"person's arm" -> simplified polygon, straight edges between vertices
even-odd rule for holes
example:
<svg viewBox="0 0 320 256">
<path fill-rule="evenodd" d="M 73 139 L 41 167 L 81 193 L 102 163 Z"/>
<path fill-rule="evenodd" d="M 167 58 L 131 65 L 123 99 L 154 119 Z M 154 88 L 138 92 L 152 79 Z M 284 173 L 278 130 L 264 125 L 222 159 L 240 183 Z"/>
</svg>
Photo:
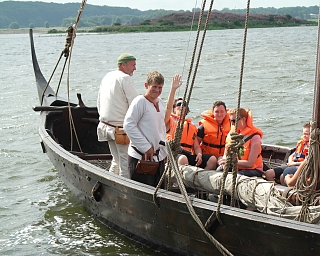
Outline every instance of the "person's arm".
<svg viewBox="0 0 320 256">
<path fill-rule="evenodd" d="M 175 93 L 178 88 L 182 85 L 181 79 L 181 75 L 176 75 L 172 77 L 171 89 L 169 93 L 168 99 L 166 104 L 165 119 L 166 130 L 168 130 L 170 127 L 170 114 L 171 116 L 173 106 Z"/>
<path fill-rule="evenodd" d="M 198 128 L 197 138 L 199 145 L 202 141 L 204 136 L 204 129 L 203 125 L 200 125 Z"/>
<path fill-rule="evenodd" d="M 97 99 L 97 108 L 99 115 L 100 113 L 100 91 L 99 91 Z"/>
<path fill-rule="evenodd" d="M 138 92 L 137 91 L 133 80 L 131 76 L 127 76 L 123 78 L 122 86 L 125 97 L 128 103 L 128 105 L 130 105 L 134 98 L 138 96 Z"/>
<path fill-rule="evenodd" d="M 285 177 L 285 182 L 289 188 L 290 187 L 291 187 L 295 185 L 299 176 L 306 161 L 302 161 L 300 165 L 297 170 L 294 174 L 287 174 Z"/>
<path fill-rule="evenodd" d="M 289 156 L 287 166 L 298 166 L 302 163 L 300 162 L 294 162 L 294 160 L 295 152 L 293 153 Z"/>
<path fill-rule="evenodd" d="M 202 162 L 202 150 L 200 146 L 197 138 L 195 138 L 194 141 L 193 148 L 196 155 L 196 166 L 199 166 Z"/>
<path fill-rule="evenodd" d="M 152 146 L 147 139 L 142 133 L 140 129 L 138 128 L 138 124 L 146 110 L 145 110 L 144 106 L 143 99 L 137 97 L 132 103 L 129 107 L 124 120 L 124 129 L 130 140 L 132 144 L 133 145 L 138 148 L 139 152 L 145 153 L 150 150 Z"/>
<path fill-rule="evenodd" d="M 238 160 L 238 166 L 242 168 L 252 168 L 252 167 L 256 161 L 258 157 L 261 152 L 261 139 L 257 140 L 251 141 L 251 145 L 250 152 L 249 156 L 247 160 Z M 251 140 L 255 139 L 254 138 L 254 137 L 259 136 L 260 139 L 260 137 L 259 135 L 255 135 Z"/>
</svg>

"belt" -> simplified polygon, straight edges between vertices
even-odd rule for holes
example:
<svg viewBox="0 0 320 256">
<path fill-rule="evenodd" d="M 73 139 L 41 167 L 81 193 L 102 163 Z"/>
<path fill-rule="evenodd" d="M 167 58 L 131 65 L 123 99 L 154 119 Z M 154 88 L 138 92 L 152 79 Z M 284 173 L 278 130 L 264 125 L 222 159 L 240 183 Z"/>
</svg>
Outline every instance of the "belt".
<svg viewBox="0 0 320 256">
<path fill-rule="evenodd" d="M 131 146 L 137 153 L 143 156 L 144 154 L 138 150 L 135 146 Z M 160 155 L 159 154 L 160 149 L 157 149 L 154 154 L 156 156 Z"/>
<path fill-rule="evenodd" d="M 123 126 L 116 126 L 108 123 L 100 120 L 100 122 L 101 122 L 106 125 L 116 128 L 116 127 L 121 128 L 123 128 Z"/>
</svg>

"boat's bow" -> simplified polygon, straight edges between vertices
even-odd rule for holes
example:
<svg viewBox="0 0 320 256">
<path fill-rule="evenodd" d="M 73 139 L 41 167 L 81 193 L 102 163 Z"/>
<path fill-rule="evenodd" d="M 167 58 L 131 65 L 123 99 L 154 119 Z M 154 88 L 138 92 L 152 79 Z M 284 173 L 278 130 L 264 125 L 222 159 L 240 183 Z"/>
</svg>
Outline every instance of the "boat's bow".
<svg viewBox="0 0 320 256">
<path fill-rule="evenodd" d="M 41 106 L 42 105 L 51 105 L 51 103 L 57 99 L 57 95 L 56 94 L 50 86 L 47 86 L 47 82 L 42 73 L 39 66 L 35 51 L 33 36 L 33 31 L 31 28 L 29 31 L 30 42 L 31 46 L 31 50 L 32 60 L 34 72 L 36 79 L 38 94 Z M 42 102 L 42 98 L 44 102 Z"/>
</svg>

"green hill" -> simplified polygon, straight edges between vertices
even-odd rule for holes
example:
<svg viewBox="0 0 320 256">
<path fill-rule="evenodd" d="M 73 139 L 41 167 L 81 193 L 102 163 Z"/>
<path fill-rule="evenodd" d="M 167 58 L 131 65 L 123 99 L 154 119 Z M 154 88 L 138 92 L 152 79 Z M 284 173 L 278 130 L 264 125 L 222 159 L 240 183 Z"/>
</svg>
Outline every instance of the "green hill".
<svg viewBox="0 0 320 256">
<path fill-rule="evenodd" d="M 67 27 L 73 23 L 80 7 L 80 3 L 73 3 L 61 4 L 55 3 L 35 2 L 13 1 L 0 2 L 0 28 L 8 28 L 12 22 L 17 22 L 20 28 L 29 28 L 31 23 L 35 27 L 44 27 L 46 22 L 51 26 L 63 26 Z M 151 19 L 172 13 L 174 11 L 162 10 L 154 10 L 142 11 L 125 7 L 96 6 L 94 5 L 86 4 L 82 17 L 80 26 L 85 26 L 110 25 L 114 23 L 129 24 L 141 22 L 147 19 Z"/>
<path fill-rule="evenodd" d="M 67 27 L 73 24 L 78 13 L 80 3 L 69 3 L 65 4 L 38 2 L 9 1 L 0 2 L 0 28 L 5 29 L 32 28 Z M 99 6 L 86 4 L 79 26 L 80 27 L 90 27 L 109 26 L 114 24 L 118 25 L 124 25 L 128 26 L 134 24 L 139 24 L 148 21 L 154 24 L 160 20 L 164 20 L 168 23 L 167 19 L 174 24 L 181 24 L 186 25 L 189 21 L 188 17 L 193 15 L 190 11 L 156 10 L 141 11 L 137 9 L 133 9 L 126 7 L 121 7 Z M 286 19 L 279 16 L 285 16 L 290 23 L 295 22 L 299 25 L 299 21 L 295 21 L 296 18 L 305 19 L 310 19 L 318 14 L 318 6 L 304 7 L 270 8 L 254 8 L 250 9 L 250 14 L 257 17 L 262 14 L 267 16 L 269 23 L 276 17 L 277 20 L 281 20 L 281 25 L 286 25 Z M 225 15 L 219 15 L 224 19 L 232 17 L 235 25 L 229 28 L 242 26 L 243 15 L 246 10 L 236 10 L 224 9 L 221 11 L 216 11 L 213 13 L 224 13 Z M 261 16 L 261 23 L 267 18 Z M 216 17 L 217 22 L 227 22 L 224 20 L 218 20 Z M 238 16 L 228 15 L 231 13 L 240 15 Z M 226 27 L 219 23 L 218 26 Z M 270 23 L 265 25 L 270 27 Z"/>
</svg>

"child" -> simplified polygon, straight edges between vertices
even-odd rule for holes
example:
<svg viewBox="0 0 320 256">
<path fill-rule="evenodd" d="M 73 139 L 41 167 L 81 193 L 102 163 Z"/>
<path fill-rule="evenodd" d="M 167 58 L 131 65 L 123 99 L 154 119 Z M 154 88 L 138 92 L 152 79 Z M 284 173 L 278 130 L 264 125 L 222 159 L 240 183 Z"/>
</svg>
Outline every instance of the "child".
<svg viewBox="0 0 320 256">
<path fill-rule="evenodd" d="M 308 153 L 309 146 L 310 132 L 310 125 L 311 124 L 307 123 L 303 125 L 303 135 L 299 141 L 297 143 L 296 147 L 295 152 L 290 155 L 288 159 L 288 164 L 284 165 L 270 169 L 265 172 L 266 178 L 266 179 L 270 181 L 274 181 L 276 179 L 280 180 L 281 184 L 284 185 L 284 176 L 290 173 L 290 174 L 294 174 L 298 168 L 299 166 L 304 160 Z"/>
</svg>

